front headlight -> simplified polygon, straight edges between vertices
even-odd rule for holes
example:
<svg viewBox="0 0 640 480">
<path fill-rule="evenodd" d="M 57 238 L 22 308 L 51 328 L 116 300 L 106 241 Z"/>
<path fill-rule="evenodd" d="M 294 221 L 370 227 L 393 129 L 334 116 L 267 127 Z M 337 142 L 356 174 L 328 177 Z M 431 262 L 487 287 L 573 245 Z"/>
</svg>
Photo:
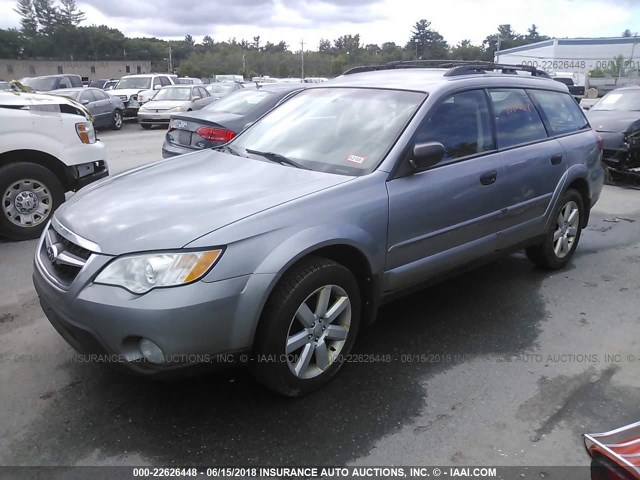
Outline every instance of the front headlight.
<svg viewBox="0 0 640 480">
<path fill-rule="evenodd" d="M 168 287 L 188 284 L 202 278 L 213 266 L 222 254 L 222 249 L 205 251 L 177 253 L 173 252 L 161 252 L 121 257 L 108 264 L 96 278 L 94 283 L 120 286 L 136 294 L 142 294 L 158 287 Z"/>
<path fill-rule="evenodd" d="M 147 108 L 145 106 L 141 106 L 139 109 L 139 111 L 147 111 Z"/>
<path fill-rule="evenodd" d="M 171 108 L 167 111 L 172 112 L 179 112 L 184 111 L 184 107 L 182 106 L 179 106 Z"/>
</svg>

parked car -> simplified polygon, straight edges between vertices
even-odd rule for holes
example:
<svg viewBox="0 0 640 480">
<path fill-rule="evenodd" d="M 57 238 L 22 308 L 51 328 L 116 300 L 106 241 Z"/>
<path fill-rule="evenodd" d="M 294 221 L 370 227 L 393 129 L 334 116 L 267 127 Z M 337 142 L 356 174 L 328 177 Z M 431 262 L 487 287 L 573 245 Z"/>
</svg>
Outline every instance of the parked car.
<svg viewBox="0 0 640 480">
<path fill-rule="evenodd" d="M 124 117 L 136 117 L 138 112 L 139 107 L 155 95 L 156 91 L 165 86 L 174 85 L 172 77 L 165 74 L 139 74 L 125 76 L 120 79 L 115 88 L 109 91 L 110 95 L 119 97 L 123 102 L 125 106 Z"/>
<path fill-rule="evenodd" d="M 98 88 L 104 90 L 111 90 L 117 84 L 119 80 L 115 78 L 111 78 L 113 79 L 102 79 L 92 80 L 89 84 L 88 86 L 91 87 Z"/>
<path fill-rule="evenodd" d="M 178 80 L 178 84 L 185 85 L 202 85 L 202 80 L 198 78 L 186 77 L 179 77 Z"/>
<path fill-rule="evenodd" d="M 88 109 L 93 117 L 94 127 L 101 128 L 107 127 L 116 130 L 121 129 L 123 122 L 123 116 L 124 104 L 120 98 L 111 96 L 100 89 L 89 87 L 82 88 L 62 89 L 56 90 L 53 94 L 67 97 L 80 103 Z"/>
<path fill-rule="evenodd" d="M 53 75 L 30 77 L 20 79 L 20 83 L 29 87 L 36 92 L 45 92 L 64 88 L 83 87 L 82 79 L 79 75 L 65 74 L 60 74 L 58 75 Z"/>
<path fill-rule="evenodd" d="M 532 76 L 494 73 L 491 66 L 463 65 L 448 69 L 402 68 L 398 61 L 386 66 L 362 67 L 335 80 L 297 92 L 222 147 L 194 153 L 136 169 L 81 192 L 59 209 L 37 248 L 34 282 L 46 315 L 66 340 L 81 351 L 107 352 L 124 359 L 121 365 L 142 374 L 160 375 L 223 355 L 225 360 L 243 353 L 258 380 L 284 395 L 301 396 L 328 382 L 346 360 L 360 327 L 373 322 L 380 302 L 465 267 L 526 246 L 528 258 L 541 267 L 558 270 L 570 261 L 604 182 L 600 140 L 563 84 L 539 76 L 539 70 L 515 65 Z M 62 239 L 84 261 L 62 277 L 47 249 Z"/>
<path fill-rule="evenodd" d="M 65 191 L 76 191 L 86 185 L 108 175 L 104 145 L 97 140 L 89 112 L 81 105 L 69 99 L 52 95 L 0 91 L 0 235 L 13 240 L 37 238 L 42 232 L 54 212 L 65 200 Z"/>
<path fill-rule="evenodd" d="M 305 87 L 303 84 L 295 85 L 278 84 L 258 89 L 241 89 L 209 105 L 198 112 L 171 115 L 171 121 L 162 148 L 163 157 L 169 157 L 220 145 L 227 142 L 244 129 L 291 94 Z"/>
<path fill-rule="evenodd" d="M 214 81 L 215 83 L 220 82 L 233 82 L 240 83 L 244 82 L 244 78 L 242 75 L 232 74 L 222 74 L 218 75 L 214 75 Z"/>
<path fill-rule="evenodd" d="M 204 87 L 197 85 L 177 85 L 165 87 L 158 91 L 151 101 L 140 107 L 138 114 L 138 121 L 142 128 L 148 129 L 155 125 L 168 125 L 170 120 L 171 115 L 180 112 L 190 112 L 205 107 L 215 100 L 209 94 Z"/>
<path fill-rule="evenodd" d="M 640 86 L 631 86 L 616 89 L 608 93 L 594 104 L 586 113 L 588 119 L 593 127 L 600 135 L 604 143 L 604 156 L 603 160 L 611 177 L 623 176 L 640 179 Z"/>
<path fill-rule="evenodd" d="M 212 97 L 217 100 L 231 93 L 244 88 L 244 87 L 241 83 L 233 82 L 214 82 L 216 83 L 209 84 L 204 87 L 210 95 Z"/>
</svg>

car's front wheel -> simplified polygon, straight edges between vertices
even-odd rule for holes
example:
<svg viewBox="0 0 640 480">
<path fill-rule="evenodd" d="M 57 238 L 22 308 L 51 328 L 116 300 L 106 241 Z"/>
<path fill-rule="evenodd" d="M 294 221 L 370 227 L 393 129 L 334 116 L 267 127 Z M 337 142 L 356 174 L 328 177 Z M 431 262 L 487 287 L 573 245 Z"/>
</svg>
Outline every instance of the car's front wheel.
<svg viewBox="0 0 640 480">
<path fill-rule="evenodd" d="M 569 262 L 577 247 L 581 235 L 584 213 L 583 200 L 578 192 L 572 189 L 564 193 L 552 215 L 552 221 L 544 239 L 543 243 L 527 248 L 526 253 L 529 259 L 539 267 L 552 270 L 561 268 Z"/>
<path fill-rule="evenodd" d="M 38 238 L 56 208 L 63 203 L 65 199 L 63 186 L 58 178 L 48 169 L 40 165 L 28 162 L 10 163 L 0 168 L 0 227 L 0 234 L 12 240 L 21 240 Z"/>
<path fill-rule="evenodd" d="M 348 269 L 334 261 L 322 258 L 309 258 L 288 271 L 273 292 L 268 301 L 259 324 L 254 347 L 252 369 L 257 379 L 273 390 L 284 395 L 296 397 L 304 395 L 327 383 L 338 370 L 352 347 L 358 330 L 360 317 L 360 294 L 357 281 Z"/>
<path fill-rule="evenodd" d="M 120 130 L 122 127 L 123 123 L 123 119 L 122 114 L 120 110 L 116 110 L 113 112 L 111 128 L 114 130 Z"/>
</svg>

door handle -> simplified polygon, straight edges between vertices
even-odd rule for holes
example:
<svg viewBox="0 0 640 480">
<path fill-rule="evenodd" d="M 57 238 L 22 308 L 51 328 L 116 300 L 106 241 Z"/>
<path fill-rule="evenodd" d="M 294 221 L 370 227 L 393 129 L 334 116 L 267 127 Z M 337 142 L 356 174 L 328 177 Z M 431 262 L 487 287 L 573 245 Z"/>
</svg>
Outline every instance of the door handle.
<svg viewBox="0 0 640 480">
<path fill-rule="evenodd" d="M 497 171 L 490 171 L 481 175 L 480 180 L 481 184 L 486 185 L 494 184 L 497 179 Z"/>
<path fill-rule="evenodd" d="M 561 163 L 563 156 L 562 154 L 556 154 L 551 157 L 551 161 L 552 165 L 558 165 Z"/>
</svg>

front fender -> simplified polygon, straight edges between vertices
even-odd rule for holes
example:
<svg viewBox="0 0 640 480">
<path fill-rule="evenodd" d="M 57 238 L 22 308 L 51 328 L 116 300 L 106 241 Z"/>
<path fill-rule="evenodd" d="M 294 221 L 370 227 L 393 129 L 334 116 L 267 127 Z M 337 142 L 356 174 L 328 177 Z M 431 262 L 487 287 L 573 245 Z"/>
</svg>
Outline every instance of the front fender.
<svg viewBox="0 0 640 480">
<path fill-rule="evenodd" d="M 364 230 L 352 225 L 317 225 L 301 231 L 295 234 L 280 244 L 265 257 L 251 277 L 245 288 L 245 300 L 239 306 L 238 317 L 242 319 L 241 324 L 237 325 L 232 333 L 235 345 L 246 347 L 252 345 L 254 336 L 264 307 L 270 295 L 284 274 L 298 261 L 308 255 L 325 247 L 341 245 L 347 245 L 356 249 L 362 253 L 368 262 L 370 271 L 375 274 L 384 264 L 384 249 L 380 247 L 385 242 L 376 242 L 372 235 Z"/>
<path fill-rule="evenodd" d="M 376 241 L 370 233 L 354 225 L 332 225 L 322 224 L 313 226 L 298 232 L 280 244 L 266 256 L 256 269 L 254 273 L 261 274 L 275 273 L 279 276 L 297 261 L 315 251 L 328 246 L 345 245 L 356 248 L 365 256 L 372 272 L 378 271 L 384 264 L 384 249 L 380 247 L 385 241 Z"/>
</svg>

